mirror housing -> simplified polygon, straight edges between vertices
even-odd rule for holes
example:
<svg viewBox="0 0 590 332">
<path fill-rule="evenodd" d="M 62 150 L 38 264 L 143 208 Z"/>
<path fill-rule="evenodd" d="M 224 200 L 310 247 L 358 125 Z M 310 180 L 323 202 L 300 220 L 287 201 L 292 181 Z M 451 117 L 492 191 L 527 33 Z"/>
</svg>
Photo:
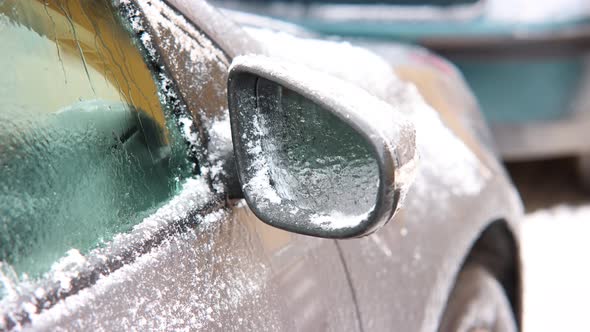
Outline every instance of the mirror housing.
<svg viewBox="0 0 590 332">
<path fill-rule="evenodd" d="M 363 236 L 371 233 L 390 220 L 399 208 L 412 181 L 417 162 L 414 126 L 400 111 L 353 84 L 326 73 L 313 70 L 296 63 L 260 55 L 248 55 L 235 58 L 230 68 L 228 80 L 228 99 L 232 136 L 239 180 L 247 203 L 256 216 L 269 225 L 301 234 L 329 238 L 346 238 Z"/>
</svg>

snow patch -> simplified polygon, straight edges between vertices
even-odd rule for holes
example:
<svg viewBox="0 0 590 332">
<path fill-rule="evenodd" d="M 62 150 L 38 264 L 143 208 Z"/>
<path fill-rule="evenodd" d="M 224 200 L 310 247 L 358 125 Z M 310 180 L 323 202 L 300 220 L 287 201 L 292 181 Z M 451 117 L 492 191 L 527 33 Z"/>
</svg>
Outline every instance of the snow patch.
<svg viewBox="0 0 590 332">
<path fill-rule="evenodd" d="M 227 110 L 222 110 L 222 116 L 218 119 L 214 119 L 208 128 L 210 128 L 209 133 L 210 131 L 211 139 L 214 143 L 219 142 L 223 144 L 231 143 L 232 137 L 230 122 L 229 118 L 229 114 Z"/>
<path fill-rule="evenodd" d="M 169 203 L 159 209 L 152 215 L 143 220 L 140 224 L 134 226 L 132 232 L 128 234 L 120 234 L 116 236 L 114 242 L 119 241 L 124 241 L 126 238 L 133 237 L 135 233 L 142 231 L 143 232 L 147 231 L 148 234 L 144 233 L 144 237 L 168 225 L 170 221 L 186 219 L 190 213 L 202 208 L 215 198 L 207 183 L 202 177 L 187 179 L 183 185 L 181 192 L 172 198 Z"/>
<path fill-rule="evenodd" d="M 192 129 L 193 121 L 190 117 L 186 116 L 181 116 L 178 120 L 181 126 L 181 129 L 184 136 L 187 140 L 188 142 L 194 145 L 198 145 L 199 143 L 199 139 L 197 133 Z"/>
<path fill-rule="evenodd" d="M 59 282 L 60 288 L 67 292 L 71 290 L 72 285 L 72 281 L 79 277 L 81 270 L 85 267 L 87 267 L 87 259 L 76 249 L 70 249 L 66 254 L 66 255 L 52 265 L 49 274 L 54 282 Z"/>
<path fill-rule="evenodd" d="M 226 161 L 233 159 L 233 149 L 229 113 L 227 109 L 223 109 L 218 112 L 222 115 L 209 119 L 205 119 L 204 127 L 207 131 L 208 135 L 207 154 L 208 164 L 202 166 L 201 173 L 209 175 L 213 182 L 213 187 L 217 193 L 223 193 L 225 190 L 225 185 L 221 179 L 232 175 L 226 173 Z"/>
<path fill-rule="evenodd" d="M 520 224 L 520 242 L 523 282 L 523 331 L 590 331 L 590 324 L 588 317 L 588 300 L 590 296 L 590 267 L 588 263 L 590 224 L 590 204 L 579 206 L 560 205 L 528 214 Z"/>
<path fill-rule="evenodd" d="M 374 207 L 367 212 L 359 215 L 352 215 L 344 214 L 339 211 L 333 211 L 327 214 L 314 214 L 310 216 L 310 220 L 312 224 L 320 226 L 325 229 L 336 230 L 350 228 L 358 226 L 360 222 L 368 219 L 370 212 L 373 212 Z"/>
</svg>

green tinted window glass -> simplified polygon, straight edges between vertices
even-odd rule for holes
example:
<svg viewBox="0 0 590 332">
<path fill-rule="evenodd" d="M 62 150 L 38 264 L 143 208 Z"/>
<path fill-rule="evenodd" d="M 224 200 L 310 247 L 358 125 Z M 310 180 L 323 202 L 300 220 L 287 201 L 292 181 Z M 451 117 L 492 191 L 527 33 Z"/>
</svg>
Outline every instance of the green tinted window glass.
<svg viewBox="0 0 590 332">
<path fill-rule="evenodd" d="M 187 159 L 186 146 L 168 112 L 159 102 L 156 84 L 139 51 L 122 25 L 109 0 L 57 0 L 53 1 L 15 0 L 0 1 L 0 67 L 2 71 L 0 78 L 0 251 L 1 271 L 34 278 L 49 270 L 50 265 L 72 248 L 85 252 L 111 239 L 114 234 L 128 230 L 161 205 L 176 192 L 180 182 L 190 173 L 191 167 Z"/>
</svg>

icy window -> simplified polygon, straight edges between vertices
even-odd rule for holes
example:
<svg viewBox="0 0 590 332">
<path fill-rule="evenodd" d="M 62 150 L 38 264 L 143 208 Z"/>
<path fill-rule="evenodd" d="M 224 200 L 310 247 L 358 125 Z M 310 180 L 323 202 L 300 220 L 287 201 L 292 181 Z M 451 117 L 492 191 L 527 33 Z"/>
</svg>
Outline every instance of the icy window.
<svg viewBox="0 0 590 332">
<path fill-rule="evenodd" d="M 187 157 L 187 146 L 171 117 L 171 111 L 161 106 L 156 84 L 140 53 L 121 24 L 109 0 L 58 0 L 54 1 L 0 0 L 0 68 L 0 207 L 0 297 L 10 290 L 5 286 L 15 279 L 40 277 L 59 258 L 72 250 L 79 250 L 82 254 L 110 240 L 114 234 L 126 231 L 157 209 L 178 191 L 192 167 Z"/>
</svg>

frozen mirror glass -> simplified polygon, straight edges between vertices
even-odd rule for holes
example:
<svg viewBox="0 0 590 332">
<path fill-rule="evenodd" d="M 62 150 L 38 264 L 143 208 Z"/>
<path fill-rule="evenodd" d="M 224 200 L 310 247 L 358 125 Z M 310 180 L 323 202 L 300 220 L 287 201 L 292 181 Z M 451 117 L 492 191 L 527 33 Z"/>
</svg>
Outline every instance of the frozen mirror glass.
<svg viewBox="0 0 590 332">
<path fill-rule="evenodd" d="M 243 118 L 233 122 L 238 125 L 242 144 L 235 147 L 241 155 L 238 160 L 244 192 L 255 212 L 264 220 L 280 228 L 318 236 L 329 234 L 333 237 L 345 233 L 368 219 L 375 206 L 379 189 L 379 166 L 372 147 L 360 133 L 336 115 L 294 91 L 264 78 L 257 78 L 253 87 L 254 93 L 250 99 L 251 107 L 242 103 L 238 116 Z"/>
<path fill-rule="evenodd" d="M 161 105 L 155 81 L 141 54 L 120 19 L 110 0 L 58 0 L 52 1 L 0 0 L 0 65 L 3 69 L 0 78 L 0 282 L 0 298 L 12 280 L 39 277 L 71 249 L 79 250 L 82 254 L 110 240 L 114 234 L 128 230 L 159 207 L 177 192 L 182 180 L 191 173 L 191 164 L 187 158 L 187 147 L 173 120 L 172 112 Z"/>
</svg>

